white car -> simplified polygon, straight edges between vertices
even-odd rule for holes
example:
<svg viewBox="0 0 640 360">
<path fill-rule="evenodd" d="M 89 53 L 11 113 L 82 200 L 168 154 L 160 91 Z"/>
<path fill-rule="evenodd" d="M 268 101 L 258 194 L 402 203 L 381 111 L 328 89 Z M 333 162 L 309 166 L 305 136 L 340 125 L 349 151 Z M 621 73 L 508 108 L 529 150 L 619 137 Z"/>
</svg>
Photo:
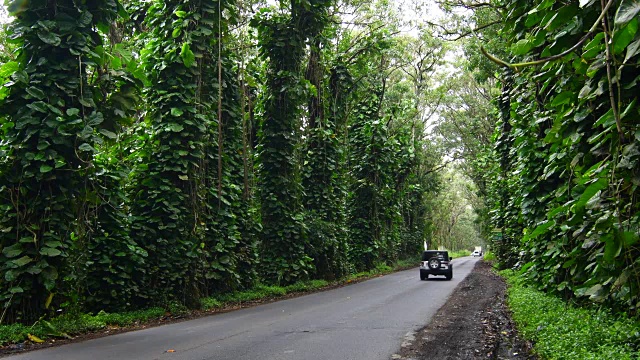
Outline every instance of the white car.
<svg viewBox="0 0 640 360">
<path fill-rule="evenodd" d="M 476 251 L 478 250 L 475 251 L 470 255 L 474 257 L 478 257 L 482 256 L 480 252 L 481 251 Z"/>
</svg>

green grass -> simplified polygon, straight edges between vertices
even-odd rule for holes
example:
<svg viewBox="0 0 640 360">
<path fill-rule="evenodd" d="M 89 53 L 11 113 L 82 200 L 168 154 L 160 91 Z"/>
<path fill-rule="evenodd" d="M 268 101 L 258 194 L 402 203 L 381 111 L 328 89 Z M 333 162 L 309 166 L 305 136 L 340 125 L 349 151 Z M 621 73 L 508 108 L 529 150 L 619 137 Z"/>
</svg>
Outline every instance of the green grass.
<svg viewBox="0 0 640 360">
<path fill-rule="evenodd" d="M 487 251 L 484 253 L 483 260 L 488 262 L 495 263 L 497 259 L 494 253 L 490 252 L 491 251 Z"/>
<path fill-rule="evenodd" d="M 166 311 L 161 308 L 151 308 L 146 310 L 117 313 L 111 313 L 100 312 L 96 315 L 86 314 L 65 314 L 54 318 L 48 321 L 44 320 L 39 321 L 31 326 L 27 326 L 22 324 L 0 325 L 0 346 L 6 344 L 22 342 L 28 339 L 28 334 L 44 339 L 52 337 L 63 337 L 96 331 L 111 326 L 115 326 L 124 327 L 158 318 L 164 315 Z"/>
<path fill-rule="evenodd" d="M 405 269 L 418 266 L 421 260 L 419 256 L 417 256 L 417 257 L 399 261 L 394 265 L 394 270 L 398 270 Z"/>
<path fill-rule="evenodd" d="M 454 259 L 456 258 L 468 256 L 472 253 L 471 252 L 467 250 L 462 250 L 458 251 L 449 251 L 449 256 L 454 258 Z"/>
<path fill-rule="evenodd" d="M 268 286 L 259 284 L 252 289 L 243 291 L 239 291 L 202 299 L 201 303 L 203 309 L 208 310 L 224 307 L 239 303 L 265 299 L 282 297 L 288 294 L 306 292 L 320 289 L 329 285 L 329 282 L 322 280 L 312 280 L 310 281 L 300 282 L 283 287 L 279 286 Z"/>
<path fill-rule="evenodd" d="M 594 359 L 640 359 L 638 352 L 640 348 L 640 321 L 627 318 L 621 315 L 613 315 L 607 311 L 598 309 L 577 307 L 567 304 L 559 298 L 525 286 L 514 271 L 504 271 L 500 273 L 507 278 L 509 285 L 509 305 L 519 332 L 524 338 L 534 343 L 534 351 L 543 359 L 583 360 Z"/>
</svg>

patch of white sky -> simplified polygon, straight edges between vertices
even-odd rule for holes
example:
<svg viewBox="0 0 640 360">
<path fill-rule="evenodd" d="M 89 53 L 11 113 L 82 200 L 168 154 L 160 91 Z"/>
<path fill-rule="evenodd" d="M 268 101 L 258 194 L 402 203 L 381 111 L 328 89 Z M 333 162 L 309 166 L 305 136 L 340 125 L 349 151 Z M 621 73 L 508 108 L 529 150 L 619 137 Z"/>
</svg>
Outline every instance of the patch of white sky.
<svg viewBox="0 0 640 360">
<path fill-rule="evenodd" d="M 436 2 L 432 0 L 390 0 L 394 2 L 401 21 L 401 26 L 400 31 L 412 37 L 419 37 L 421 29 L 424 29 L 429 24 L 440 24 L 444 21 L 445 14 L 440 8 Z M 455 48 L 451 48 L 445 55 L 444 63 L 435 70 L 437 75 L 432 78 L 433 82 L 432 86 L 440 86 L 447 75 L 453 73 L 455 70 L 452 64 L 459 55 Z M 420 110 L 423 112 L 423 121 L 425 121 L 425 132 L 428 137 L 435 136 L 434 129 L 439 121 L 438 110 L 428 107 Z"/>
<path fill-rule="evenodd" d="M 426 27 L 430 24 L 437 24 L 442 25 L 430 28 L 436 36 L 443 36 L 436 31 L 442 30 L 448 16 L 438 5 L 435 0 L 388 0 L 394 2 L 402 23 L 401 31 L 413 37 L 418 37 L 421 29 Z M 459 65 L 461 60 L 464 56 L 463 52 L 457 41 L 452 41 L 448 43 L 448 50 L 445 54 L 442 64 L 435 71 L 435 75 L 432 79 L 432 86 L 437 87 L 444 85 L 445 80 L 460 73 Z M 425 129 L 425 135 L 429 138 L 440 138 L 447 135 L 437 132 L 437 124 L 442 120 L 439 114 L 439 108 L 432 108 L 428 106 L 424 109 L 420 109 L 424 113 Z M 445 154 L 443 161 L 448 162 L 455 161 L 456 156 L 452 154 Z M 458 9 L 454 9 L 453 13 L 464 16 L 468 14 L 468 10 Z"/>
<path fill-rule="evenodd" d="M 0 6 L 0 24 L 4 24 L 9 23 L 11 19 L 10 18 L 8 14 L 7 8 L 5 4 L 2 4 L 1 8 Z"/>
</svg>

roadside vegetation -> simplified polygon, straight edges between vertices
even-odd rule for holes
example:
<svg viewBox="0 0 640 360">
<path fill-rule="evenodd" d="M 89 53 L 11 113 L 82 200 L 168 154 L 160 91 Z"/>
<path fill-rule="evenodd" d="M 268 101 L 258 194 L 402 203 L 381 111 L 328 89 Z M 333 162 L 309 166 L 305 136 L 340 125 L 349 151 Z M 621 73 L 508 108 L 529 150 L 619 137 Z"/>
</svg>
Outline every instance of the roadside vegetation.
<svg viewBox="0 0 640 360">
<path fill-rule="evenodd" d="M 526 336 L 536 341 L 537 350 L 543 358 L 633 358 L 640 342 L 637 323 L 640 318 L 640 209 L 638 181 L 640 173 L 640 34 L 638 30 L 640 7 L 635 0 L 579 1 L 564 2 L 503 0 L 486 2 L 470 0 L 462 2 L 446 1 L 444 32 L 453 38 L 462 37 L 467 69 L 473 76 L 465 82 L 475 89 L 459 87 L 452 91 L 464 108 L 456 107 L 441 114 L 440 130 L 443 138 L 464 160 L 464 172 L 474 180 L 481 203 L 475 207 L 498 269 L 517 269 L 519 277 L 512 285 L 511 302 L 518 325 Z M 493 129 L 488 139 L 474 134 L 473 129 L 485 127 Z"/>
<path fill-rule="evenodd" d="M 496 257 L 494 253 L 490 251 L 485 251 L 483 255 L 483 260 L 491 263 L 495 265 L 496 261 Z"/>
<path fill-rule="evenodd" d="M 528 286 L 525 277 L 511 270 L 505 270 L 500 273 L 507 279 L 509 285 L 508 302 L 519 333 L 522 337 L 533 344 L 534 352 L 542 359 L 552 360 L 557 359 L 575 360 L 622 359 L 629 360 L 640 359 L 640 322 L 623 314 L 616 314 L 604 308 L 588 307 L 579 307 L 558 297 Z"/>
<path fill-rule="evenodd" d="M 450 257 L 457 258 L 471 255 L 471 251 L 467 250 L 462 250 L 458 251 L 450 251 L 449 254 Z"/>
<path fill-rule="evenodd" d="M 76 336 L 108 329 L 115 330 L 132 327 L 136 328 L 151 324 L 156 324 L 177 319 L 254 305 L 292 295 L 303 294 L 365 280 L 372 277 L 388 274 L 397 271 L 416 267 L 420 257 L 397 262 L 394 266 L 379 265 L 370 271 L 353 274 L 339 281 L 315 280 L 300 282 L 285 286 L 270 286 L 258 284 L 254 288 L 247 290 L 222 294 L 218 296 L 202 298 L 200 309 L 194 311 L 188 309 L 176 301 L 165 308 L 157 307 L 137 311 L 108 313 L 101 311 L 96 314 L 82 313 L 70 313 L 41 319 L 30 325 L 18 324 L 0 325 L 0 347 L 27 341 L 38 343 L 53 339 L 69 339 Z"/>
</svg>

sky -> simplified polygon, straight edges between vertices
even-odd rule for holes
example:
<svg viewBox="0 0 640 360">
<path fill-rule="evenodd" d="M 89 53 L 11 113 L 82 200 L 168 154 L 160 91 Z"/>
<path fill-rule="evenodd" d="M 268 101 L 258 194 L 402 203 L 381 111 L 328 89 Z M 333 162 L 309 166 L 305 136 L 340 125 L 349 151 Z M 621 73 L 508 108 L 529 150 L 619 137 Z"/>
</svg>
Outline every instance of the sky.
<svg viewBox="0 0 640 360">
<path fill-rule="evenodd" d="M 7 15 L 6 5 L 3 4 L 0 8 L 0 23 L 5 23 L 9 22 L 8 13 Z"/>
</svg>

